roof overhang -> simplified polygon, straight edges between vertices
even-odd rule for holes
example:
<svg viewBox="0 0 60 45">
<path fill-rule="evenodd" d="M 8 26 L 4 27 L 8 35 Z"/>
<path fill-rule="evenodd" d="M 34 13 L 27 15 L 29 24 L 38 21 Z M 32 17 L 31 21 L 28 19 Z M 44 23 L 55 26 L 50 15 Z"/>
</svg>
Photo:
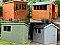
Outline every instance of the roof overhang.
<svg viewBox="0 0 60 45">
<path fill-rule="evenodd" d="M 50 27 L 48 26 L 53 26 L 58 29 L 60 28 L 58 27 L 52 23 L 44 27 L 45 28 Z"/>
<path fill-rule="evenodd" d="M 52 1 L 45 1 L 43 2 L 37 2 L 34 4 L 31 5 L 48 5 L 54 2 Z"/>
</svg>

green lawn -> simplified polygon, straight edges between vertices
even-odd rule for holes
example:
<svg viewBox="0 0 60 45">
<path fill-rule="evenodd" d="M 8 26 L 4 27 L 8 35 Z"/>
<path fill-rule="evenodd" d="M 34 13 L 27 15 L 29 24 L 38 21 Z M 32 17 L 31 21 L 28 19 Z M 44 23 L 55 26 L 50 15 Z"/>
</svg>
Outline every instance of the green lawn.
<svg viewBox="0 0 60 45">
<path fill-rule="evenodd" d="M 25 42 L 27 43 L 21 44 L 9 42 L 4 41 L 0 40 L 0 45 L 30 45 L 29 41 Z"/>
</svg>

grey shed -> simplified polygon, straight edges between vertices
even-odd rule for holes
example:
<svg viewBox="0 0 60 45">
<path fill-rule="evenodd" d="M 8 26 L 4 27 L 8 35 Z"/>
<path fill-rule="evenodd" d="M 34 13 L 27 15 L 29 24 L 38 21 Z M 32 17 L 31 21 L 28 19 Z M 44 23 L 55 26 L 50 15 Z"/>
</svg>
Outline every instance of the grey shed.
<svg viewBox="0 0 60 45">
<path fill-rule="evenodd" d="M 10 42 L 20 43 L 24 43 L 28 41 L 28 30 L 29 28 L 27 24 L 23 23 L 1 23 L 1 40 L 7 41 Z"/>
<path fill-rule="evenodd" d="M 44 44 L 54 43 L 54 45 L 57 41 L 57 29 L 60 29 L 58 27 L 51 23 L 52 24 L 46 24 L 38 25 L 34 26 L 33 33 L 33 41 Z"/>
</svg>

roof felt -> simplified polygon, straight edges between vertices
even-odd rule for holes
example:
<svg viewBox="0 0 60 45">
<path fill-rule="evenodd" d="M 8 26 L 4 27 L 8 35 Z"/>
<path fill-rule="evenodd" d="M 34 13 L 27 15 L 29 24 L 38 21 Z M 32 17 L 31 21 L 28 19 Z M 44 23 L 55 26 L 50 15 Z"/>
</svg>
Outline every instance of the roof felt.
<svg viewBox="0 0 60 45">
<path fill-rule="evenodd" d="M 42 24 L 34 26 L 34 28 L 42 28 L 40 29 L 45 28 L 46 28 L 51 25 L 57 28 L 58 30 L 59 28 L 52 23 L 42 23 Z"/>
<path fill-rule="evenodd" d="M 37 2 L 34 4 L 32 5 L 44 5 L 51 4 L 52 1 L 46 1 L 44 2 Z"/>
<path fill-rule="evenodd" d="M 34 26 L 34 28 L 43 28 L 49 24 L 51 23 L 41 23 L 38 25 Z"/>
</svg>

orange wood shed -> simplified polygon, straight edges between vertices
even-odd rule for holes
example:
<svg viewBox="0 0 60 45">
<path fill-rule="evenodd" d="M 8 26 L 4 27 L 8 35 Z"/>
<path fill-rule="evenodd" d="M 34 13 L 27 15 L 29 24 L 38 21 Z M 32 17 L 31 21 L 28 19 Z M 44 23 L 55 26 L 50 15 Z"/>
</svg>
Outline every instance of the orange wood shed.
<svg viewBox="0 0 60 45">
<path fill-rule="evenodd" d="M 46 18 L 50 20 L 50 21 L 55 19 L 58 18 L 58 4 L 57 6 L 55 2 L 48 1 L 46 2 L 36 2 L 36 3 L 32 5 L 32 19 L 37 20 L 41 20 Z"/>
<path fill-rule="evenodd" d="M 28 16 L 28 3 L 26 2 L 14 1 L 10 1 L 12 2 L 5 2 L 3 6 L 3 20 L 10 20 L 11 18 L 12 21 L 19 20 L 23 20 L 27 18 Z"/>
</svg>

